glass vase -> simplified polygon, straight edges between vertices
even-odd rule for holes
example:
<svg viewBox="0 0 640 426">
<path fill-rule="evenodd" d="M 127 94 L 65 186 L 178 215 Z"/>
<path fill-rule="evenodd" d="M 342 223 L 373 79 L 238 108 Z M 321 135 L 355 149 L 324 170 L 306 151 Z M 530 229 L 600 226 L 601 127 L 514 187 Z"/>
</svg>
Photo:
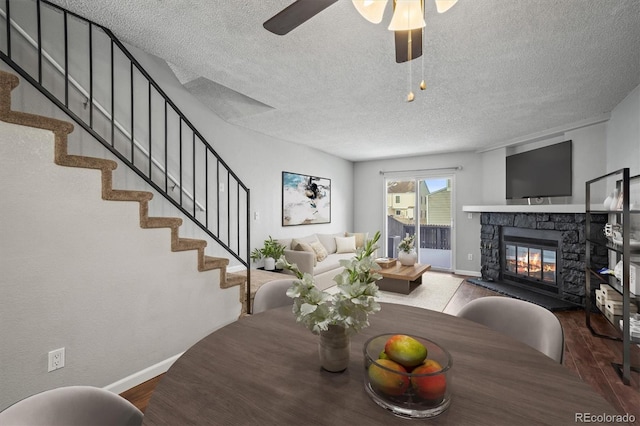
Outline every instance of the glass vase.
<svg viewBox="0 0 640 426">
<path fill-rule="evenodd" d="M 342 372 L 348 367 L 350 358 L 350 340 L 344 327 L 336 325 L 329 325 L 327 331 L 320 331 L 320 339 L 318 343 L 320 363 L 323 369 L 330 372 Z"/>
</svg>

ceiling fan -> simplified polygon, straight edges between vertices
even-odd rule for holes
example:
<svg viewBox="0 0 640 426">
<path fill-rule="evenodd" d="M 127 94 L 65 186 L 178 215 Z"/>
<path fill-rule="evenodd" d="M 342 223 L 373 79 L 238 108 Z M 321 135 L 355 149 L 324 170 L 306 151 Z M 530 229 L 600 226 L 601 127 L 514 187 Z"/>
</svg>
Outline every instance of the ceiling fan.
<svg viewBox="0 0 640 426">
<path fill-rule="evenodd" d="M 394 31 L 395 37 L 396 63 L 402 63 L 420 57 L 422 53 L 422 29 L 424 25 L 422 0 L 393 0 L 394 12 L 389 29 Z M 277 35 L 284 35 L 324 10 L 339 0 L 297 0 L 262 24 L 265 29 Z M 380 23 L 388 0 L 351 0 L 360 14 L 372 23 Z M 438 13 L 444 13 L 455 4 L 458 0 L 435 0 Z M 415 13 L 416 9 L 410 10 L 416 6 L 419 12 Z"/>
</svg>

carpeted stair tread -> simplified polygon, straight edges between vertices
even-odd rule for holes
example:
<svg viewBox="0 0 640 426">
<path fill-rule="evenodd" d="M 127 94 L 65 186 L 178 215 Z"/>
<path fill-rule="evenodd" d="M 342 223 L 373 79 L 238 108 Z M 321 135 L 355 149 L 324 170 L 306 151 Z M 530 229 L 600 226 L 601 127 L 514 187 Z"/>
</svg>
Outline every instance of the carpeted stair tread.
<svg viewBox="0 0 640 426">
<path fill-rule="evenodd" d="M 102 170 L 102 198 L 111 201 L 135 201 L 140 203 L 140 227 L 145 228 L 171 228 L 171 251 L 197 250 L 199 271 L 220 269 L 220 288 L 239 286 L 239 294 L 242 307 L 241 317 L 246 313 L 246 289 L 244 285 L 246 281 L 245 276 L 234 274 L 227 274 L 225 270 L 230 260 L 223 258 L 217 258 L 204 255 L 204 248 L 208 245 L 205 240 L 198 239 L 180 238 L 178 229 L 183 223 L 182 219 L 173 217 L 148 217 L 148 201 L 153 198 L 153 193 L 146 191 L 120 190 L 112 188 L 112 171 L 117 168 L 117 162 L 101 158 L 72 155 L 68 154 L 67 135 L 73 131 L 74 127 L 70 122 L 23 112 L 11 110 L 11 91 L 19 85 L 19 78 L 13 74 L 0 70 L 0 120 L 14 124 L 52 131 L 54 135 L 54 163 L 63 166 Z"/>
<path fill-rule="evenodd" d="M 177 243 L 172 247 L 172 251 L 182 251 L 203 249 L 207 246 L 207 242 L 204 240 L 198 239 L 182 238 L 178 238 Z"/>
<path fill-rule="evenodd" d="M 62 162 L 57 162 L 57 164 L 70 167 L 75 167 L 95 169 L 106 170 L 114 170 L 118 167 L 116 162 L 111 160 L 99 158 L 83 156 L 71 155 L 66 155 L 63 160 L 59 160 Z"/>
<path fill-rule="evenodd" d="M 477 278 L 468 278 L 467 282 L 480 286 L 504 295 L 534 303 L 544 307 L 552 311 L 560 311 L 567 310 L 582 309 L 582 306 L 576 304 L 569 301 L 561 300 L 554 297 L 543 294 L 503 282 L 487 281 Z"/>
<path fill-rule="evenodd" d="M 5 72 L 1 72 L 0 75 L 0 84 L 5 84 L 9 85 L 10 90 L 12 90 L 19 86 L 19 81 L 18 77 L 13 74 Z"/>
<path fill-rule="evenodd" d="M 113 201 L 148 201 L 153 198 L 153 194 L 147 191 L 125 190 L 111 190 L 105 195 L 105 199 Z"/>
<path fill-rule="evenodd" d="M 200 264 L 200 271 L 208 270 L 224 268 L 229 264 L 229 259 L 217 257 L 207 256 L 205 254 L 203 261 L 201 266 Z"/>
<path fill-rule="evenodd" d="M 227 273 L 225 282 L 220 284 L 222 288 L 229 288 L 237 285 L 242 287 L 240 288 L 244 288 L 244 285 L 246 281 L 246 276 L 231 273 Z"/>
<path fill-rule="evenodd" d="M 147 217 L 142 225 L 145 228 L 176 228 L 182 225 L 183 221 L 181 218 L 171 217 Z"/>
</svg>

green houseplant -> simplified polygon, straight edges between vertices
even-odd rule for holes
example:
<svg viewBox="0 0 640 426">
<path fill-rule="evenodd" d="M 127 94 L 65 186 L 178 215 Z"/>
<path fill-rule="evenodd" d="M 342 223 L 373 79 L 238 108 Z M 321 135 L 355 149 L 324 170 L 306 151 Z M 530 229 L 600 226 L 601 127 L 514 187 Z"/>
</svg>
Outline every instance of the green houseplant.
<svg viewBox="0 0 640 426">
<path fill-rule="evenodd" d="M 403 265 L 408 266 L 412 266 L 416 263 L 417 259 L 417 254 L 415 250 L 415 234 L 407 235 L 401 242 L 398 247 L 398 261 Z"/>
<path fill-rule="evenodd" d="M 265 270 L 275 270 L 275 260 L 283 256 L 285 247 L 276 240 L 274 240 L 270 235 L 269 238 L 265 240 L 262 248 L 258 249 L 259 248 L 254 249 L 250 255 L 250 258 L 255 262 L 256 262 L 264 258 L 265 260 Z"/>
</svg>

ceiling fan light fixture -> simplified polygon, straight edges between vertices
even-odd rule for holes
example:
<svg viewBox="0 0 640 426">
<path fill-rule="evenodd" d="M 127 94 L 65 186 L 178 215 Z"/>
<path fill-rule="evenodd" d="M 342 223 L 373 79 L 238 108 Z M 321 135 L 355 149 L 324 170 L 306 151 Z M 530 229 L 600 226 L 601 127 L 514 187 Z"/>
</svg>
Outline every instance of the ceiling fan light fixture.
<svg viewBox="0 0 640 426">
<path fill-rule="evenodd" d="M 363 18 L 372 23 L 377 24 L 381 22 L 383 17 L 384 13 L 388 0 L 352 0 L 353 5 Z"/>
<path fill-rule="evenodd" d="M 436 8 L 438 13 L 444 13 L 447 11 L 456 4 L 458 0 L 435 0 L 436 4 Z"/>
<path fill-rule="evenodd" d="M 421 0 L 396 0 L 395 8 L 393 16 L 388 28 L 390 31 L 406 31 L 425 27 L 426 24 L 423 15 L 422 4 Z"/>
</svg>

